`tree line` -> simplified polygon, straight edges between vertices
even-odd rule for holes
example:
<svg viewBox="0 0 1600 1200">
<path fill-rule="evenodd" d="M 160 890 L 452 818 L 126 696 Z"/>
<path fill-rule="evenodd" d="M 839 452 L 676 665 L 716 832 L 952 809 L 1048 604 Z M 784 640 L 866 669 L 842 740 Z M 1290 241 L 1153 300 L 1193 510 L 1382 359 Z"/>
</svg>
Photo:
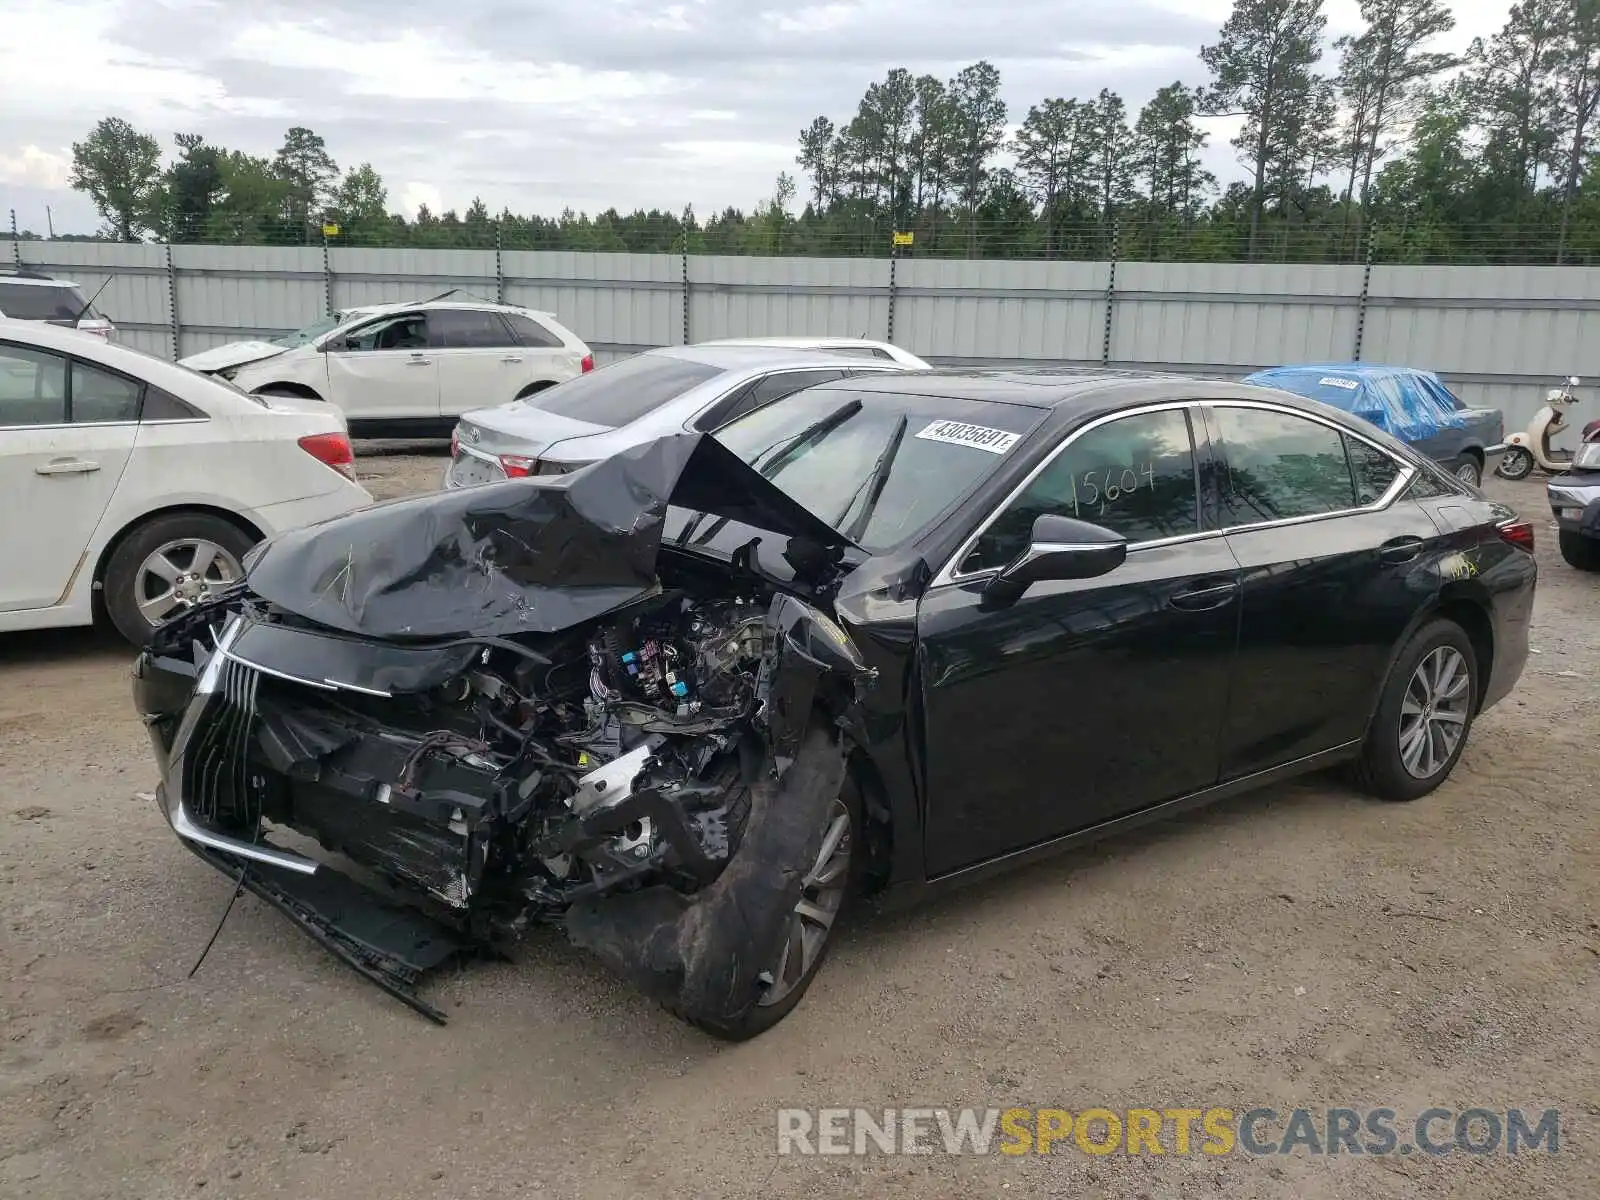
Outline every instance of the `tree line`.
<svg viewBox="0 0 1600 1200">
<path fill-rule="evenodd" d="M 999 70 L 980 60 L 945 81 L 897 67 L 869 86 L 848 119 L 818 116 L 799 132 L 797 160 L 805 184 L 782 172 L 770 196 L 748 210 L 730 207 L 702 222 L 691 209 L 524 216 L 474 203 L 463 213 L 419 210 L 411 220 L 390 211 L 385 183 L 369 162 L 341 172 L 319 134 L 295 126 L 271 159 L 211 145 L 198 134 L 178 134 L 168 163 L 156 137 L 110 116 L 73 147 L 72 185 L 92 197 L 109 238 L 256 244 L 336 243 L 743 254 L 885 254 L 895 233 L 912 234 L 911 254 L 1010 257 L 1353 261 L 1367 255 L 1394 261 L 1600 261 L 1600 193 L 1591 136 L 1600 99 L 1600 0 L 1523 0 L 1499 32 L 1455 57 L 1431 48 L 1455 23 L 1444 0 L 1360 0 L 1362 31 L 1327 43 L 1324 0 L 1236 0 L 1231 16 L 1198 57 L 1207 78 L 1164 86 L 1135 113 L 1118 93 L 1046 98 L 1015 115 L 1003 98 Z M 1223 186 L 1203 165 L 1208 116 L 1239 119 L 1233 147 L 1243 176 Z"/>
</svg>

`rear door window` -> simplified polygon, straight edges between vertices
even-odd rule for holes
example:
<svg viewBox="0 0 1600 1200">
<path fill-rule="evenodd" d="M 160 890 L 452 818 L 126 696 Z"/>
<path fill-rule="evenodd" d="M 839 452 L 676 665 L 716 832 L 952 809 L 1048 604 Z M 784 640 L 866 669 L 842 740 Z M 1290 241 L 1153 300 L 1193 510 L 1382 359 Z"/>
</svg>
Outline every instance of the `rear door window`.
<svg viewBox="0 0 1600 1200">
<path fill-rule="evenodd" d="M 127 377 L 112 373 L 75 359 L 71 366 L 70 416 L 73 424 L 134 422 L 139 419 L 143 384 Z"/>
<path fill-rule="evenodd" d="M 1401 466 L 1392 456 L 1349 434 L 1343 434 L 1346 451 L 1355 485 L 1357 505 L 1363 507 L 1374 504 L 1386 494 L 1401 472 Z"/>
<path fill-rule="evenodd" d="M 1341 431 L 1308 418 L 1273 410 L 1220 406 L 1213 410 L 1226 457 L 1226 472 L 1222 498 L 1224 526 L 1237 527 L 1346 511 L 1357 507 L 1356 488 Z"/>
<path fill-rule="evenodd" d="M 516 345 L 506 324 L 497 313 L 486 310 L 456 309 L 435 309 L 428 314 L 428 338 L 432 347 L 462 349 L 509 348 Z"/>
</svg>

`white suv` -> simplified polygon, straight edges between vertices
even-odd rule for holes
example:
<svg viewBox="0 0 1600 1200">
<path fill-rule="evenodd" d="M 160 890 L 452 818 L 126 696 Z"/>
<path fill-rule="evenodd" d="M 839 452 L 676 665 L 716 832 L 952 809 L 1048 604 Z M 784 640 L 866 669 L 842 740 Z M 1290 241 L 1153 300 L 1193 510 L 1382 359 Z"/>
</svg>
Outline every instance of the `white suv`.
<svg viewBox="0 0 1600 1200">
<path fill-rule="evenodd" d="M 20 271 L 0 273 L 0 317 L 16 320 L 38 321 L 87 333 L 109 341 L 115 332 L 113 324 L 94 309 L 78 284 L 68 280 L 55 279 L 41 274 Z"/>
<path fill-rule="evenodd" d="M 185 359 L 183 365 L 224 375 L 245 392 L 331 401 L 343 411 L 353 434 L 360 436 L 446 435 L 462 412 L 512 402 L 593 369 L 594 359 L 587 345 L 546 312 L 479 301 L 441 299 L 347 310 L 328 322 L 262 345 L 266 351 L 241 365 L 232 345 Z"/>
</svg>

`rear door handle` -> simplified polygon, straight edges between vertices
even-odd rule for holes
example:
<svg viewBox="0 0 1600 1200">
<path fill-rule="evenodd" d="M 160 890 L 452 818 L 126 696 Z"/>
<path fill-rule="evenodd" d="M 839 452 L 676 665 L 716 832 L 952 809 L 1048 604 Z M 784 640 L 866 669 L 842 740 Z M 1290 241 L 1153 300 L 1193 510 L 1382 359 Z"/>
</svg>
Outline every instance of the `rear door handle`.
<svg viewBox="0 0 1600 1200">
<path fill-rule="evenodd" d="M 420 355 L 412 355 L 408 360 L 408 365 L 429 365 L 434 361 L 430 358 Z"/>
<path fill-rule="evenodd" d="M 1389 540 L 1381 545 L 1379 549 L 1381 562 L 1389 564 L 1398 564 L 1413 561 L 1420 555 L 1424 544 L 1422 538 L 1411 536 L 1404 536 Z"/>
<path fill-rule="evenodd" d="M 1198 612 L 1219 608 L 1232 600 L 1239 590 L 1237 582 L 1225 582 L 1180 592 L 1172 596 L 1169 601 L 1171 607 L 1185 611 Z"/>
<path fill-rule="evenodd" d="M 76 459 L 56 459 L 40 465 L 35 468 L 36 473 L 43 476 L 88 473 L 100 470 L 100 464 L 96 461 Z"/>
<path fill-rule="evenodd" d="M 504 363 L 519 363 L 523 362 L 523 358 L 519 356 L 505 356 L 500 361 Z"/>
</svg>

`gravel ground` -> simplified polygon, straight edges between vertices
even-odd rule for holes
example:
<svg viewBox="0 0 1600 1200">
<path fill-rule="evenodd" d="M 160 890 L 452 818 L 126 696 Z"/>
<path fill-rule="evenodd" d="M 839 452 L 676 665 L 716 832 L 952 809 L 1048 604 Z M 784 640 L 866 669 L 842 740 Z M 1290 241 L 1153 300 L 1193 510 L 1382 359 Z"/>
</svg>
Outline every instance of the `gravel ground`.
<svg viewBox="0 0 1600 1200">
<path fill-rule="evenodd" d="M 227 882 L 179 847 L 141 793 L 153 786 L 150 756 L 129 699 L 128 652 L 104 635 L 78 631 L 0 639 L 0 1195 L 94 1197 L 338 1195 L 348 1200 L 443 1196 L 991 1196 L 1045 1193 L 1083 1197 L 1574 1197 L 1593 1193 L 1600 1073 L 1595 1037 L 1600 1006 L 1600 823 L 1593 800 L 1600 767 L 1593 716 L 1600 657 L 1599 584 L 1559 562 L 1537 481 L 1490 488 L 1540 520 L 1541 579 L 1531 663 L 1513 697 L 1482 720 L 1452 781 L 1411 806 L 1373 804 L 1323 777 L 1245 798 L 1037 867 L 919 909 L 854 921 L 802 1008 L 770 1034 L 743 1046 L 718 1045 L 674 1021 L 548 931 L 531 938 L 513 964 L 481 966 L 429 986 L 454 1021 L 435 1029 L 344 969 L 251 896 L 240 900 L 201 972 L 185 977 L 227 902 Z M 777 1106 L 1015 1105 L 1091 1108 L 1358 1106 L 1563 1109 L 1563 1153 L 1515 1157 L 1113 1156 L 779 1158 L 774 1153 Z M 388 445 L 360 463 L 373 492 L 384 497 L 434 486 L 445 461 L 438 451 Z"/>
</svg>

